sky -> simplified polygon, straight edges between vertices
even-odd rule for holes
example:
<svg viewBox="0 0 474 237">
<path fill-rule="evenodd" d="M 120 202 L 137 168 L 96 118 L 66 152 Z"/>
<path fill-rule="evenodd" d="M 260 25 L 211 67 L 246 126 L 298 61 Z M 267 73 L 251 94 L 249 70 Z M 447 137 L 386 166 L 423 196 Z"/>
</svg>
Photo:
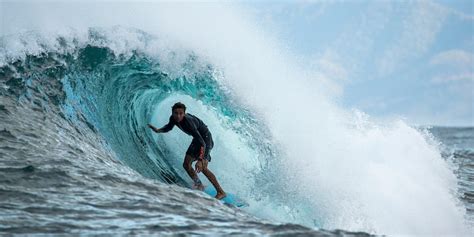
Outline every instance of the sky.
<svg viewBox="0 0 474 237">
<path fill-rule="evenodd" d="M 375 118 L 401 118 L 415 125 L 474 126 L 474 1 L 465 0 L 443 1 L 365 1 L 351 0 L 349 1 L 268 1 L 246 2 L 242 4 L 257 20 L 260 25 L 274 34 L 296 55 L 310 67 L 321 71 L 332 80 L 337 82 L 343 89 L 338 102 L 345 108 L 360 110 Z"/>
</svg>

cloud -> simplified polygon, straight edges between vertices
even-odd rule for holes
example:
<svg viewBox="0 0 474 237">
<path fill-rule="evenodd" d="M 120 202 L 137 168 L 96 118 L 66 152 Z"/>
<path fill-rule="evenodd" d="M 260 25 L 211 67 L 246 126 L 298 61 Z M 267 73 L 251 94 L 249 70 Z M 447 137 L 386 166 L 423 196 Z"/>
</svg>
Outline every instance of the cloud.
<svg viewBox="0 0 474 237">
<path fill-rule="evenodd" d="M 436 5 L 438 5 L 443 8 L 451 14 L 457 17 L 462 20 L 468 21 L 472 21 L 474 20 L 474 16 L 457 10 L 446 6 L 440 3 Z M 472 11 L 472 2 L 471 4 L 471 13 Z M 435 4 L 437 3 L 432 3 Z"/>
<path fill-rule="evenodd" d="M 400 37 L 400 40 L 385 52 L 383 57 L 379 62 L 379 74 L 383 76 L 391 73 L 401 66 L 405 64 L 409 61 L 421 56 L 428 51 L 430 46 L 434 43 L 438 34 L 441 30 L 448 16 L 454 16 L 459 18 L 459 19 L 472 22 L 474 20 L 474 16 L 464 13 L 435 2 L 422 0 L 417 2 L 417 6 L 413 8 L 412 14 L 404 22 L 403 30 Z M 465 57 L 468 55 L 445 55 L 448 56 L 454 56 L 458 59 L 465 60 L 460 57 Z M 472 53 L 470 59 L 472 64 Z M 449 52 L 452 53 L 460 53 L 458 52 Z"/>
<path fill-rule="evenodd" d="M 379 1 L 381 2 L 371 2 L 367 4 L 355 4 L 350 6 L 356 9 L 359 7 L 365 10 L 352 12 L 351 21 L 347 24 L 340 27 L 341 33 L 329 46 L 323 53 L 330 56 L 333 60 L 343 64 L 352 76 L 364 74 L 367 66 L 373 59 L 373 55 L 377 53 L 376 50 L 377 39 L 390 23 L 393 19 L 393 15 L 396 5 L 390 2 Z"/>
<path fill-rule="evenodd" d="M 407 61 L 419 57 L 426 52 L 435 40 L 442 27 L 449 12 L 448 12 L 446 8 L 428 1 L 420 1 L 412 11 L 409 17 L 403 21 L 403 28 L 399 40 L 386 50 L 378 65 L 378 73 L 382 75 L 392 74 L 400 65 L 406 64 Z"/>
<path fill-rule="evenodd" d="M 458 81 L 469 80 L 474 82 L 474 75 L 471 71 L 470 73 L 465 73 L 446 75 L 439 75 L 432 78 L 432 82 L 438 83 L 449 82 Z"/>
<path fill-rule="evenodd" d="M 430 64 L 433 65 L 447 65 L 451 66 L 455 65 L 464 67 L 468 67 L 468 68 L 473 66 L 474 59 L 474 55 L 473 53 L 458 49 L 453 49 L 455 50 L 450 50 L 442 52 L 436 55 L 430 60 Z"/>
<path fill-rule="evenodd" d="M 312 62 L 312 65 L 320 72 L 333 80 L 342 81 L 346 80 L 348 76 L 348 73 L 346 69 L 341 65 L 333 61 L 327 57 L 323 57 L 317 59 Z"/>
<path fill-rule="evenodd" d="M 429 62 L 432 67 L 437 67 L 438 72 L 431 80 L 432 82 L 437 83 L 442 83 L 464 81 L 474 81 L 474 54 L 470 52 L 458 49 L 454 49 L 441 52 L 431 58 Z"/>
</svg>

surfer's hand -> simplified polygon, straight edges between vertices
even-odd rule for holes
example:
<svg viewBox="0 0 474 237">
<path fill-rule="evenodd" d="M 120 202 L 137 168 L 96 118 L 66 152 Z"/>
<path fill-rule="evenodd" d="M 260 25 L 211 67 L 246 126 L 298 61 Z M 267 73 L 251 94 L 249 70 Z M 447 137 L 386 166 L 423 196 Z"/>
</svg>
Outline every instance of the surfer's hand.
<svg viewBox="0 0 474 237">
<path fill-rule="evenodd" d="M 203 165 L 202 160 L 201 160 L 197 161 L 197 162 L 195 166 L 195 171 L 198 173 L 200 173 L 202 170 Z"/>
<path fill-rule="evenodd" d="M 152 125 L 150 124 L 148 124 L 148 128 L 149 127 L 156 133 L 160 132 L 159 131 L 159 129 L 158 129 Z"/>
<path fill-rule="evenodd" d="M 197 161 L 197 162 L 195 166 L 195 170 L 198 174 L 199 173 L 205 169 L 207 169 L 207 167 L 208 161 L 204 159 L 202 160 Z"/>
</svg>

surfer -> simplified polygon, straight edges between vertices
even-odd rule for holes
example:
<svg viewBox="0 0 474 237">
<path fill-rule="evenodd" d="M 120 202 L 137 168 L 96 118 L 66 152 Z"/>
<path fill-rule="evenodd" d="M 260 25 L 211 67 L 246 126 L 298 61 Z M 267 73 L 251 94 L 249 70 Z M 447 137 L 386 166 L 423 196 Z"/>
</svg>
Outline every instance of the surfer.
<svg viewBox="0 0 474 237">
<path fill-rule="evenodd" d="M 215 176 L 208 168 L 208 164 L 211 160 L 210 152 L 214 145 L 214 143 L 210 132 L 202 120 L 195 116 L 186 112 L 186 107 L 182 102 L 177 102 L 172 107 L 172 113 L 167 124 L 161 128 L 157 128 L 150 124 L 147 125 L 156 133 L 165 133 L 171 130 L 175 125 L 187 134 L 193 137 L 193 139 L 186 152 L 185 158 L 183 163 L 183 167 L 194 182 L 194 189 L 204 190 L 204 186 L 196 173 L 202 172 L 213 185 L 217 192 L 215 198 L 220 199 L 226 197 L 226 194 L 219 184 Z M 192 168 L 192 163 L 196 160 L 195 169 Z"/>
</svg>

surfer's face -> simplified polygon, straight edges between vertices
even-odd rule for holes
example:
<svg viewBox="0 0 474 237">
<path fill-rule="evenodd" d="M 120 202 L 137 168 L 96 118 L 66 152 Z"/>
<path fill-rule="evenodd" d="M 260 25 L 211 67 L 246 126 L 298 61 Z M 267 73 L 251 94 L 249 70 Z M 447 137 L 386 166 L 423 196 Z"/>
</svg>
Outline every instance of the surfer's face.
<svg viewBox="0 0 474 237">
<path fill-rule="evenodd" d="M 177 108 L 172 111 L 173 119 L 177 122 L 181 122 L 183 120 L 185 113 L 184 109 L 180 108 Z"/>
</svg>

